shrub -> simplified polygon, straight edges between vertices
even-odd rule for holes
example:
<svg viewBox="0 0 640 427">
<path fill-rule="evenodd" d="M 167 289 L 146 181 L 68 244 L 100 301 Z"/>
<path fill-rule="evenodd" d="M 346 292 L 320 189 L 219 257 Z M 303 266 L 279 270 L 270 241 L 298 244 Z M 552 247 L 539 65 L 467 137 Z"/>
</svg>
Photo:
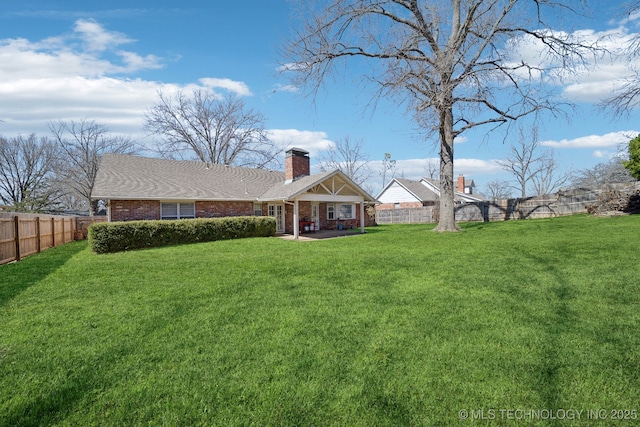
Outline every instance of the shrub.
<svg viewBox="0 0 640 427">
<path fill-rule="evenodd" d="M 253 237 L 267 237 L 275 235 L 276 227 L 275 219 L 270 217 L 228 217 L 226 218 L 202 219 L 138 221 L 106 223 L 96 223 L 91 225 L 89 229 L 89 243 L 94 253 L 104 253 L 181 244 Z"/>
</svg>

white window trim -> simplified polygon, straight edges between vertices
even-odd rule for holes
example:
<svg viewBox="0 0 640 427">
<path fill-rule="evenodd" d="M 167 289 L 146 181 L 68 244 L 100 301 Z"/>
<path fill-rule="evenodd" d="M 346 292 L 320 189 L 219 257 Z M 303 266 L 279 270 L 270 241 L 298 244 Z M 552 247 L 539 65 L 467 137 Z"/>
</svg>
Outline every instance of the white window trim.
<svg viewBox="0 0 640 427">
<path fill-rule="evenodd" d="M 327 220 L 336 220 L 336 213 L 335 204 L 331 203 L 330 203 L 328 204 L 327 205 Z M 330 216 L 330 207 L 332 211 L 331 214 Z"/>
<path fill-rule="evenodd" d="M 352 220 L 357 219 L 356 207 L 356 203 L 328 203 L 327 206 L 327 220 Z M 348 218 L 342 217 L 339 215 L 340 211 L 340 206 L 345 206 L 343 205 L 348 205 L 352 207 L 351 212 L 352 216 Z M 333 208 L 333 218 L 330 218 L 329 211 L 330 206 Z"/>
</svg>

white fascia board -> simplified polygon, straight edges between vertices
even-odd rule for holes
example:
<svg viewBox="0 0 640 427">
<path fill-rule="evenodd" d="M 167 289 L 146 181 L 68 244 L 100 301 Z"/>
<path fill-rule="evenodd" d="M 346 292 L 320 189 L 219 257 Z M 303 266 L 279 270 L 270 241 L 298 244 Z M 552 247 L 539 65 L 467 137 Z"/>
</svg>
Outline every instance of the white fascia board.
<svg viewBox="0 0 640 427">
<path fill-rule="evenodd" d="M 324 194 L 304 193 L 294 199 L 301 201 L 329 202 L 343 202 L 360 203 L 364 202 L 364 197 L 354 195 L 350 196 L 332 195 Z"/>
</svg>

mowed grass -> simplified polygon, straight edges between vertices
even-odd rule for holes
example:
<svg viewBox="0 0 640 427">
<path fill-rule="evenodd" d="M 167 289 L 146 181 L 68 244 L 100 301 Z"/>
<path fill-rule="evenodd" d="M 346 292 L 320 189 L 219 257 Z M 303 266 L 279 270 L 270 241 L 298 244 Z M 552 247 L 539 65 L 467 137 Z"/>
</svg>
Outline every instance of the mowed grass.
<svg viewBox="0 0 640 427">
<path fill-rule="evenodd" d="M 550 425 L 549 419 L 512 419 L 500 410 L 554 411 L 585 411 L 551 425 L 610 425 L 613 410 L 640 410 L 640 283 L 638 255 L 640 251 L 640 216 L 601 218 L 576 216 L 556 219 L 464 224 L 462 233 L 440 234 L 429 232 L 433 225 L 383 226 L 368 229 L 368 234 L 313 242 L 286 241 L 272 238 L 216 242 L 95 256 L 84 242 L 72 243 L 0 268 L 0 426 L 191 425 L 355 426 L 448 425 Z M 586 411 L 606 410 L 607 420 L 596 422 Z M 470 419 L 460 420 L 461 410 L 468 410 Z"/>
</svg>

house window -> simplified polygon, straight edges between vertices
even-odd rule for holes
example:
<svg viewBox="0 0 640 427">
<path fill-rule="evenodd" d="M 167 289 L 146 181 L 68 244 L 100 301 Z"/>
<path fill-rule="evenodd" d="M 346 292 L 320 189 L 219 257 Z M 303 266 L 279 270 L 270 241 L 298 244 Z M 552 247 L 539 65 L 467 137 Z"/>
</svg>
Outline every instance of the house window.
<svg viewBox="0 0 640 427">
<path fill-rule="evenodd" d="M 262 204 L 258 203 L 255 203 L 254 206 L 254 216 L 262 216 Z"/>
<path fill-rule="evenodd" d="M 352 204 L 342 204 L 338 205 L 338 207 L 339 212 L 338 214 L 338 218 L 343 219 L 355 219 L 355 206 Z"/>
<path fill-rule="evenodd" d="M 182 219 L 191 218 L 195 218 L 195 203 L 164 203 L 164 201 L 161 205 L 161 219 L 166 220 Z"/>
<path fill-rule="evenodd" d="M 400 209 L 400 203 L 394 203 L 394 209 Z"/>
<path fill-rule="evenodd" d="M 327 218 L 328 220 L 332 220 L 336 219 L 335 214 L 335 205 L 333 204 L 328 204 L 327 207 Z"/>
<path fill-rule="evenodd" d="M 344 219 L 355 219 L 355 204 L 327 204 L 327 220 Z"/>
</svg>

